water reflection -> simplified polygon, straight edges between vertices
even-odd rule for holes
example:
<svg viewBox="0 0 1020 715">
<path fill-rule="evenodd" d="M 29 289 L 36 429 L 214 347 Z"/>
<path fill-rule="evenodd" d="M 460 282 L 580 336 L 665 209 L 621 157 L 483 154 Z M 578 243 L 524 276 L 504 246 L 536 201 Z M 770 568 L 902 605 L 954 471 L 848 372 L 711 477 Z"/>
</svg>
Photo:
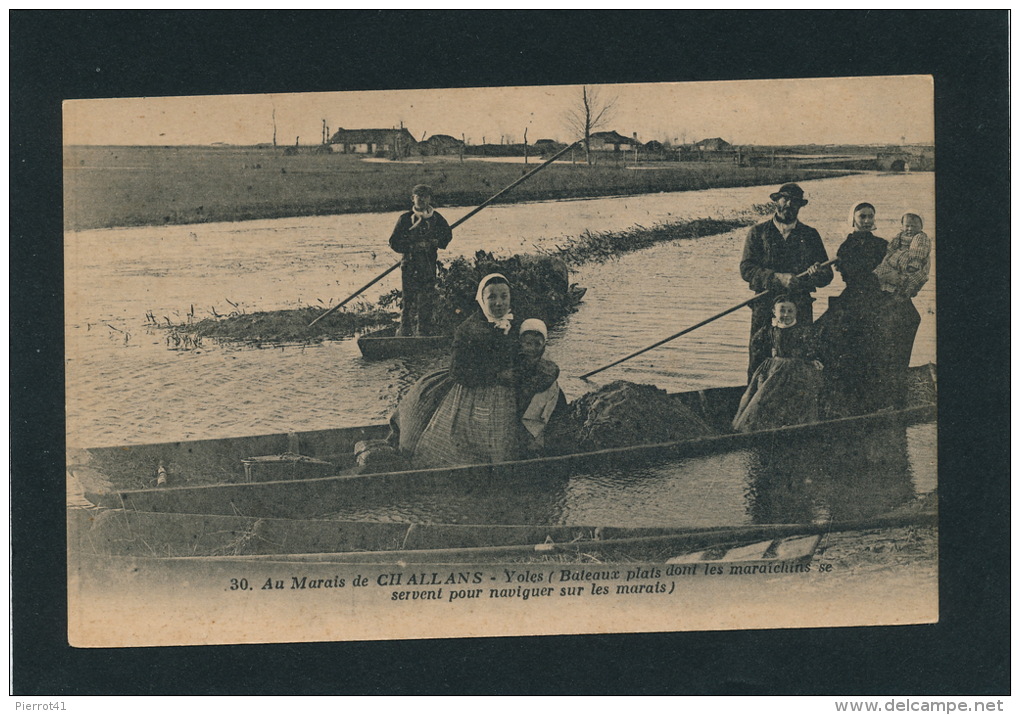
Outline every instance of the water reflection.
<svg viewBox="0 0 1020 715">
<path fill-rule="evenodd" d="M 829 479 L 823 480 L 821 494 L 829 510 L 828 517 L 834 521 L 854 520 L 877 516 L 909 502 L 915 496 L 909 467 L 905 429 L 873 430 L 857 440 L 834 443 L 830 458 L 832 469 Z"/>
<path fill-rule="evenodd" d="M 841 439 L 788 442 L 776 439 L 766 447 L 755 450 L 748 476 L 747 511 L 752 523 L 800 523 L 854 520 L 880 515 L 906 503 L 914 496 L 906 427 L 848 429 Z"/>
<path fill-rule="evenodd" d="M 664 459 L 638 464 L 609 466 L 573 475 L 568 488 L 563 513 L 558 516 L 561 523 L 631 526 L 709 526 L 740 523 L 746 520 L 743 508 L 743 487 L 745 483 L 750 453 L 740 450 L 732 452 L 686 459 Z"/>
<path fill-rule="evenodd" d="M 496 481 L 483 476 L 475 476 L 428 479 L 427 484 L 414 479 L 403 483 L 390 482 L 347 497 L 344 507 L 328 509 L 324 515 L 332 519 L 347 521 L 396 521 L 414 523 L 474 524 L 560 524 L 565 511 L 567 478 L 564 474 L 534 473 L 515 475 Z"/>
<path fill-rule="evenodd" d="M 933 483 L 933 466 L 927 460 L 937 426 L 930 424 L 847 430 L 840 439 L 775 440 L 752 449 L 680 459 L 660 458 L 566 473 L 534 470 L 504 478 L 452 476 L 423 482 L 389 483 L 347 500 L 344 507 L 327 509 L 332 519 L 472 524 L 547 524 L 636 527 L 643 526 L 709 527 L 718 525 L 816 523 L 859 520 L 881 515 L 907 503 Z"/>
</svg>

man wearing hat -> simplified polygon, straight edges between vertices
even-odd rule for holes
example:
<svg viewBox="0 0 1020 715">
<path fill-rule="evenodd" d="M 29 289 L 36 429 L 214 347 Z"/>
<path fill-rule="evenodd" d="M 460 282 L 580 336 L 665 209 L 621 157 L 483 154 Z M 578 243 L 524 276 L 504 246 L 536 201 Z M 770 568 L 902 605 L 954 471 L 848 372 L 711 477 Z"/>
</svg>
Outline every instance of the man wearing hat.
<svg viewBox="0 0 1020 715">
<path fill-rule="evenodd" d="M 746 240 L 740 265 L 741 276 L 755 293 L 767 292 L 769 294 L 752 302 L 751 338 L 771 320 L 774 299 L 785 293 L 797 307 L 797 322 L 809 324 L 813 321 L 811 292 L 830 283 L 834 277 L 831 268 L 819 266 L 829 260 L 818 231 L 798 221 L 798 212 L 808 202 L 801 187 L 794 183 L 787 183 L 770 196 L 776 207 L 776 212 L 770 219 L 752 227 Z M 752 344 L 750 351 L 748 378 L 768 355 L 757 354 Z M 797 276 L 805 271 L 809 274 L 802 277 Z"/>
<path fill-rule="evenodd" d="M 402 336 L 421 336 L 433 334 L 433 317 L 436 295 L 436 266 L 438 249 L 446 249 L 452 238 L 452 231 L 446 219 L 432 208 L 432 188 L 426 185 L 416 185 L 412 191 L 412 210 L 401 214 L 389 240 L 390 248 L 403 255 L 401 260 L 402 280 L 402 309 L 400 326 L 398 334 Z"/>
</svg>

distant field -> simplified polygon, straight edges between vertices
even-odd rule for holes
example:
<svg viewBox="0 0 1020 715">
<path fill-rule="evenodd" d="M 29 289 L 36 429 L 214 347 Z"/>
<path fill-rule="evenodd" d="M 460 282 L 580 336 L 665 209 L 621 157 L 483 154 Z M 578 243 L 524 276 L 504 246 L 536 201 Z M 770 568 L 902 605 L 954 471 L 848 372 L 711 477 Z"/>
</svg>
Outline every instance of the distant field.
<svg viewBox="0 0 1020 715">
<path fill-rule="evenodd" d="M 397 210 L 409 205 L 409 190 L 417 182 L 433 185 L 440 205 L 477 205 L 511 183 L 542 161 L 537 157 L 532 164 L 460 161 L 453 157 L 428 157 L 423 163 L 365 162 L 353 156 L 304 153 L 285 157 L 282 148 L 209 147 L 66 147 L 64 155 L 64 225 L 67 230 L 143 225 L 174 224 Z M 508 194 L 504 202 L 633 194 L 780 183 L 837 174 L 833 172 L 790 167 L 738 167 L 724 163 L 662 163 L 653 170 L 635 171 L 605 160 L 597 167 L 558 162 Z"/>
</svg>

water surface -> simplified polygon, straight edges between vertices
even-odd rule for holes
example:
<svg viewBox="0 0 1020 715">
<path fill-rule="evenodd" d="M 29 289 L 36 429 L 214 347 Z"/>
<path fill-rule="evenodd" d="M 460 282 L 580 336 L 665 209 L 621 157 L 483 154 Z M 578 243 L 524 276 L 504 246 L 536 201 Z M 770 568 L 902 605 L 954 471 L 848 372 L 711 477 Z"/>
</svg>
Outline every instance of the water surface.
<svg viewBox="0 0 1020 715">
<path fill-rule="evenodd" d="M 383 422 L 412 381 L 444 361 L 444 356 L 421 356 L 376 362 L 363 361 L 353 339 L 306 347 L 247 348 L 210 344 L 193 351 L 168 350 L 165 332 L 146 326 L 146 313 L 178 323 L 192 310 L 196 317 L 312 305 L 326 306 L 347 295 L 397 260 L 386 244 L 397 213 L 67 232 L 65 239 L 68 444 L 78 446 L 132 444 L 350 426 Z M 551 332 L 548 356 L 560 364 L 568 397 L 574 398 L 591 387 L 573 378 L 751 297 L 737 270 L 746 228 L 727 234 L 660 245 L 578 270 L 572 279 L 589 290 L 579 310 Z M 834 505 L 847 511 L 846 496 L 811 484 L 830 483 L 834 476 L 807 475 L 801 464 L 797 485 L 779 486 L 751 452 L 582 476 L 514 511 L 524 513 L 542 501 L 542 520 L 579 523 L 610 519 L 633 524 L 714 524 L 791 518 L 798 514 L 824 519 Z M 485 249 L 508 255 L 554 246 L 587 230 L 609 231 L 690 217 L 730 215 L 766 201 L 771 187 L 742 187 L 692 192 L 492 206 L 458 228 L 446 258 Z M 742 309 L 693 333 L 596 376 L 595 383 L 624 379 L 678 391 L 744 383 L 750 309 Z M 852 204 L 868 199 L 878 207 L 876 234 L 892 239 L 905 210 L 924 215 L 926 232 L 936 240 L 933 174 L 866 174 L 803 182 L 810 199 L 800 218 L 819 230 L 831 257 L 848 232 L 847 215 Z M 919 426 L 908 431 L 896 477 L 898 500 L 934 487 L 934 426 Z M 912 362 L 919 364 L 935 360 L 934 267 L 932 278 L 915 301 L 922 318 Z M 470 504 L 453 514 L 441 498 L 430 514 L 412 508 L 414 518 L 462 521 L 475 510 Z M 839 277 L 817 293 L 816 318 L 843 288 Z M 400 285 L 395 273 L 368 292 L 371 299 Z M 892 500 L 852 489 L 855 498 L 885 508 Z M 452 223 L 470 207 L 441 208 Z M 776 507 L 780 503 L 800 504 L 799 511 Z M 777 489 L 790 491 L 790 498 L 776 500 Z"/>
</svg>

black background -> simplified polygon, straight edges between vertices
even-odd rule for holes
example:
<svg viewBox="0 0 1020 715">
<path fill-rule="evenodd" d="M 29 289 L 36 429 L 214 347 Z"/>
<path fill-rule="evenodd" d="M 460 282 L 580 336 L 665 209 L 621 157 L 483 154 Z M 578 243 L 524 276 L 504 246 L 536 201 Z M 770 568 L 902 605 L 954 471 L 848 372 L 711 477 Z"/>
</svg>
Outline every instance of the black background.
<svg viewBox="0 0 1020 715">
<path fill-rule="evenodd" d="M 17 694 L 673 693 L 678 694 L 1004 694 L 1009 692 L 1009 314 L 1008 15 L 1006 11 L 959 12 L 325 12 L 10 12 L 12 532 L 13 692 Z M 81 650 L 67 646 L 64 502 L 61 132 L 60 101 L 77 98 L 512 85 L 708 80 L 930 73 L 935 76 L 939 268 L 938 289 L 940 552 L 940 623 L 926 626 L 381 642 Z M 831 107 L 835 120 L 857 107 Z"/>
</svg>

